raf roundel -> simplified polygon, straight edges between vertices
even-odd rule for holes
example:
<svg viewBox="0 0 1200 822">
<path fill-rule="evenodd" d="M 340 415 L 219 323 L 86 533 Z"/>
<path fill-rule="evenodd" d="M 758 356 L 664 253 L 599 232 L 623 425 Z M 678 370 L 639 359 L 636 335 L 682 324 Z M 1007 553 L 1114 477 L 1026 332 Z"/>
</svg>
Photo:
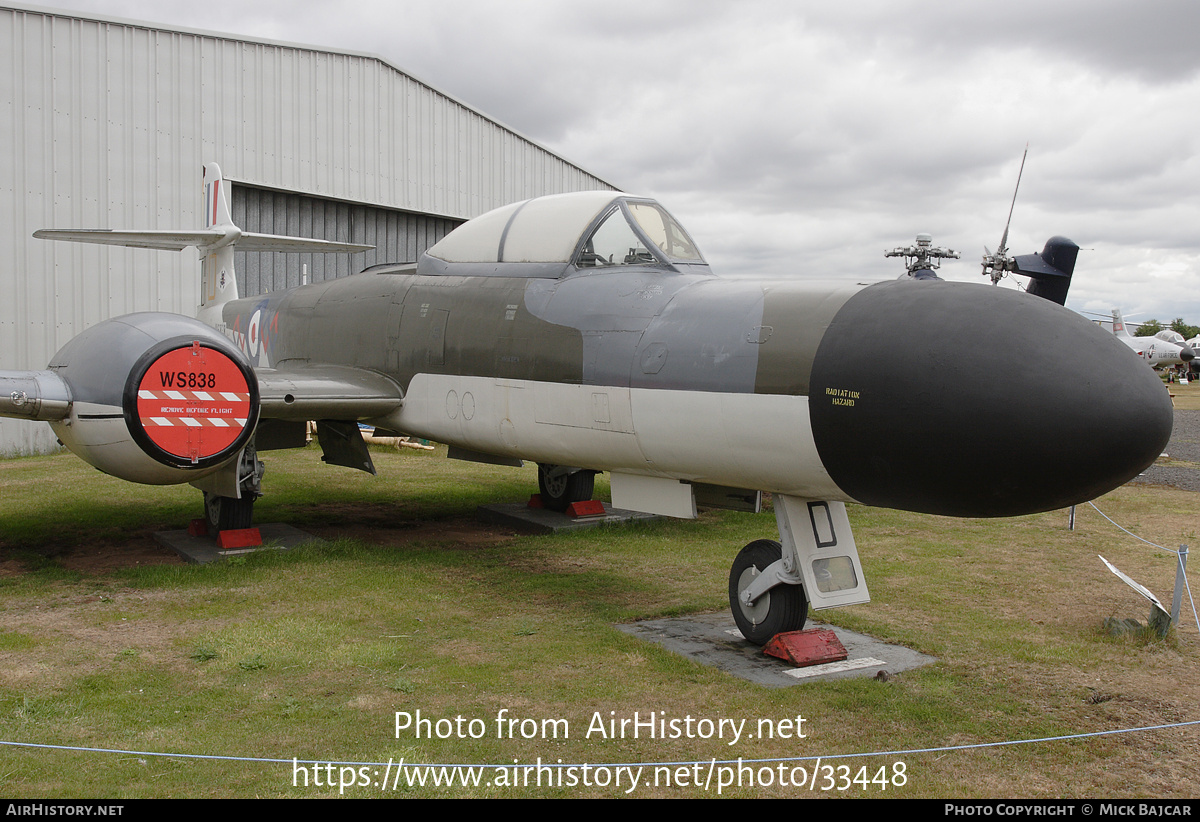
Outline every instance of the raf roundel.
<svg viewBox="0 0 1200 822">
<path fill-rule="evenodd" d="M 224 351 L 195 340 L 186 342 L 175 340 L 151 350 L 133 370 L 126 388 L 125 409 L 131 432 L 149 454 L 161 462 L 182 467 L 203 467 L 225 461 L 242 448 L 253 432 L 257 416 L 257 383 L 249 369 Z"/>
</svg>

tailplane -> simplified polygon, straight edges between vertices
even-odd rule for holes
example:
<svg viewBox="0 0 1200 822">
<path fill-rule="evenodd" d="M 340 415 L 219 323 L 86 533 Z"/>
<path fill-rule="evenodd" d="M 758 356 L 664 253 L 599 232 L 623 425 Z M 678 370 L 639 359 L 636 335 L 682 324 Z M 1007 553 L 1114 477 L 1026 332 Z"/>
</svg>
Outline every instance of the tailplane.
<svg viewBox="0 0 1200 822">
<path fill-rule="evenodd" d="M 373 246 L 278 235 L 243 232 L 234 224 L 229 205 L 228 186 L 216 162 L 204 165 L 204 202 L 205 228 L 198 230 L 43 229 L 34 232 L 33 236 L 42 239 L 179 251 L 189 247 L 196 247 L 202 258 L 201 314 L 230 301 L 238 298 L 233 256 L 236 245 L 241 251 L 299 253 L 355 253 L 370 250 Z"/>
</svg>

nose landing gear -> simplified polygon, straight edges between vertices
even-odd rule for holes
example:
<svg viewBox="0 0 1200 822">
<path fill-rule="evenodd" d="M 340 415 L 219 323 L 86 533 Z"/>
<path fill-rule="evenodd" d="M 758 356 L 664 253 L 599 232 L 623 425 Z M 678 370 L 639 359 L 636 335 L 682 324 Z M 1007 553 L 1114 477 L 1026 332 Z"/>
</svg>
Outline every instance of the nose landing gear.
<svg viewBox="0 0 1200 822">
<path fill-rule="evenodd" d="M 729 579 L 730 606 L 736 624 L 747 641 L 762 646 L 778 633 L 801 630 L 806 622 L 808 607 L 823 608 L 868 602 L 869 597 L 844 504 L 839 502 L 807 500 L 776 494 L 773 500 L 781 540 L 756 540 L 741 550 L 732 566 Z"/>
</svg>

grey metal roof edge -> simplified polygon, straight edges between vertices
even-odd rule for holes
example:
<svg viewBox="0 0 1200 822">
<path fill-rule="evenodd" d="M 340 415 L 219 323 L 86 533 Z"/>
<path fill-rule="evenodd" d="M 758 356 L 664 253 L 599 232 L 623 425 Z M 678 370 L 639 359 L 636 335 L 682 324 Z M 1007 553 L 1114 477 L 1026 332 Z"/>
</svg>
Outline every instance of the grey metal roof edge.
<svg viewBox="0 0 1200 822">
<path fill-rule="evenodd" d="M 3 0 L 0 4 L 0 9 L 110 23 L 155 31 L 177 32 L 212 38 L 274 46 L 318 53 L 337 54 L 374 60 L 428 88 L 435 93 L 474 113 L 589 176 L 619 192 L 624 189 L 600 177 L 486 113 L 392 63 L 387 59 L 375 53 L 306 44 L 176 25 L 162 24 L 110 15 L 50 7 Z"/>
</svg>

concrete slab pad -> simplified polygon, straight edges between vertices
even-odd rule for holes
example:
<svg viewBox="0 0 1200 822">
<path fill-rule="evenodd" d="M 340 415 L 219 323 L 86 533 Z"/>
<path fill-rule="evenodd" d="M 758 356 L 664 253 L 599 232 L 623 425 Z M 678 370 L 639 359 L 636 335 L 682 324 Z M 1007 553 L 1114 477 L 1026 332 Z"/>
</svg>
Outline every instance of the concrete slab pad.
<svg viewBox="0 0 1200 822">
<path fill-rule="evenodd" d="M 545 509 L 530 508 L 524 503 L 508 503 L 479 506 L 476 511 L 476 518 L 484 522 L 509 527 L 531 533 L 547 534 L 555 532 L 593 528 L 605 525 L 622 524 L 638 521 L 649 521 L 661 519 L 655 515 L 614 508 L 604 502 L 604 514 L 595 516 L 574 518 L 566 514 Z"/>
<path fill-rule="evenodd" d="M 283 523 L 269 523 L 258 526 L 263 542 L 262 546 L 224 550 L 219 549 L 215 540 L 207 536 L 191 536 L 186 530 L 159 532 L 154 535 L 155 540 L 164 547 L 174 551 L 189 563 L 202 564 L 262 550 L 286 550 L 306 543 L 320 541 L 317 537 Z"/>
<path fill-rule="evenodd" d="M 657 644 L 700 663 L 712 666 L 752 682 L 769 687 L 787 687 L 807 682 L 849 678 L 875 677 L 882 670 L 889 675 L 936 662 L 934 658 L 901 646 L 884 643 L 868 636 L 833 626 L 809 623 L 804 627 L 832 630 L 848 651 L 849 657 L 843 661 L 796 669 L 784 661 L 764 655 L 761 648 L 745 641 L 728 612 L 683 618 L 653 620 L 615 626 L 621 631 Z"/>
</svg>

